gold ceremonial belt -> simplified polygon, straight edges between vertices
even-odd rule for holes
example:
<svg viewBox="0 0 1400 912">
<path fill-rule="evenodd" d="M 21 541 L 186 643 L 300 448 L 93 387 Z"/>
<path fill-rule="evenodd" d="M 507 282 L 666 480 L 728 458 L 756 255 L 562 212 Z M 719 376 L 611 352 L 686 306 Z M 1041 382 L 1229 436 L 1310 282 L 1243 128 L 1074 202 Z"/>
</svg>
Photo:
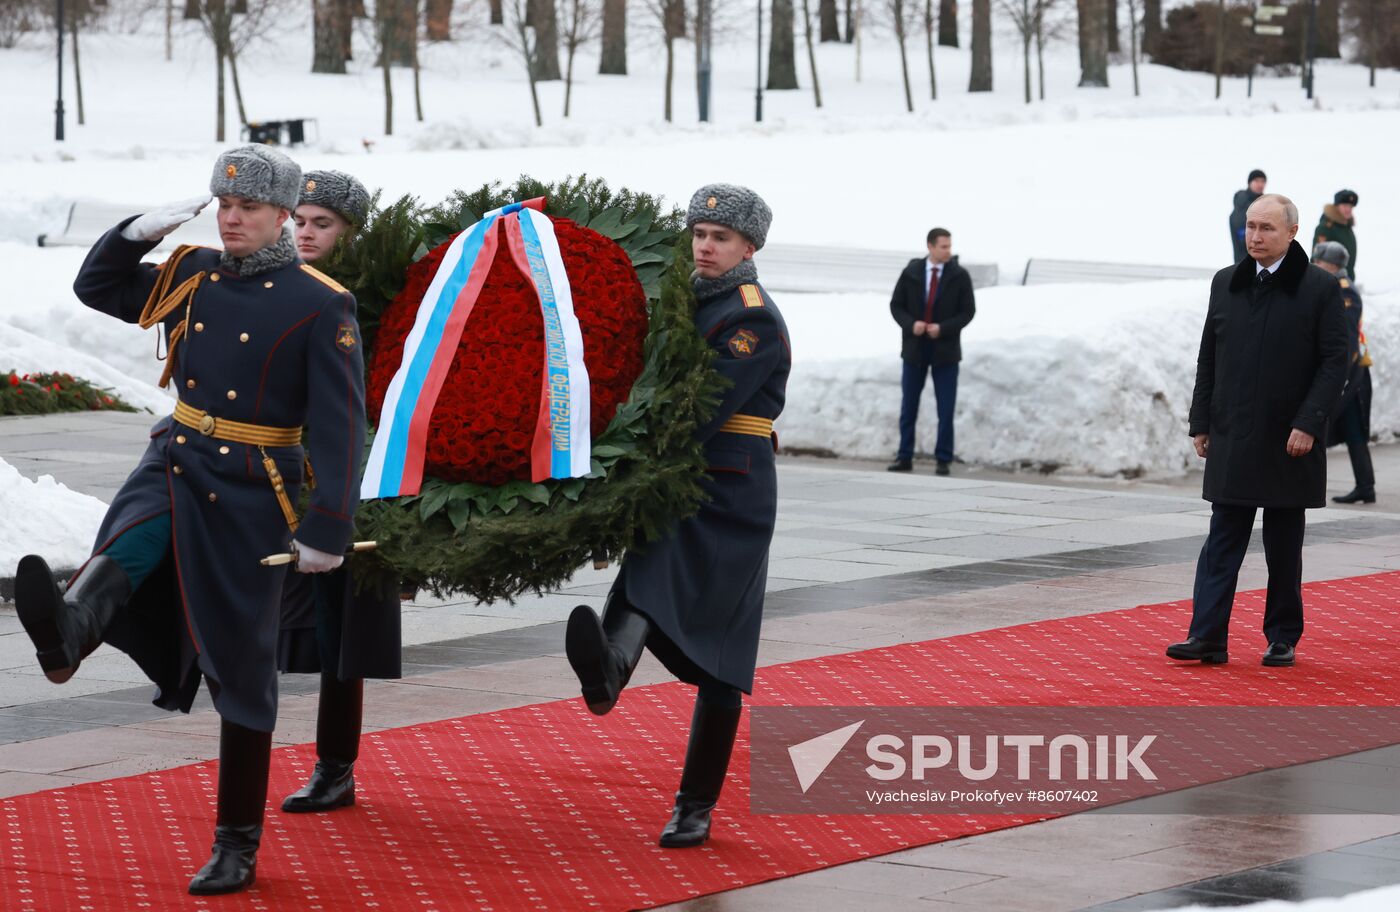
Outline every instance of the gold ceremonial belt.
<svg viewBox="0 0 1400 912">
<path fill-rule="evenodd" d="M 773 431 L 773 419 L 737 414 L 729 419 L 719 428 L 719 432 L 741 434 L 771 438 Z"/>
<path fill-rule="evenodd" d="M 200 409 L 188 405 L 182 401 L 177 401 L 173 416 L 176 421 L 193 429 L 204 435 L 243 444 L 259 446 L 288 447 L 300 445 L 303 431 L 302 427 L 286 428 L 260 425 L 217 418 Z"/>
</svg>

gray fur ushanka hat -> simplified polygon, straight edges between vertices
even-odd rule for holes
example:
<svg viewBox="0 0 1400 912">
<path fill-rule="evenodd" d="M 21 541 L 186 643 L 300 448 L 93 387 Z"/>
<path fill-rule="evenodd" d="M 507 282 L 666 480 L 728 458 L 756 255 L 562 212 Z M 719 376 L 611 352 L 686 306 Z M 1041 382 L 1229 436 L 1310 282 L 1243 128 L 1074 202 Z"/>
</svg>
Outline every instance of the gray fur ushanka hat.
<svg viewBox="0 0 1400 912">
<path fill-rule="evenodd" d="M 285 155 L 266 145 L 250 144 L 228 150 L 221 154 L 216 161 L 210 181 L 210 193 L 215 196 L 234 196 L 275 205 L 290 210 L 296 208 L 301 188 L 301 168 Z"/>
<path fill-rule="evenodd" d="M 772 218 L 771 209 L 757 193 L 745 187 L 729 184 L 715 183 L 702 186 L 692 197 L 687 212 L 687 229 L 701 222 L 716 223 L 736 230 L 749 239 L 759 250 L 764 246 Z"/>
<path fill-rule="evenodd" d="M 350 174 L 334 170 L 315 170 L 304 173 L 298 205 L 317 205 L 338 213 L 354 226 L 363 225 L 368 215 L 370 196 L 363 184 Z"/>
</svg>

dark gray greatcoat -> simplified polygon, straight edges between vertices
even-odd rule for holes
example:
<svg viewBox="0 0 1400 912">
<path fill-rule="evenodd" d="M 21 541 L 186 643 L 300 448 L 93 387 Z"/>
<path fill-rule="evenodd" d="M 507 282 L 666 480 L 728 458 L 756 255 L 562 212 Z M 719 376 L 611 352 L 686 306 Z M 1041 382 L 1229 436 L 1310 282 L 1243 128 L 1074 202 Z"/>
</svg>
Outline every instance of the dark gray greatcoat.
<svg viewBox="0 0 1400 912">
<path fill-rule="evenodd" d="M 698 685 L 712 678 L 748 693 L 752 691 L 766 583 L 769 550 L 776 519 L 776 440 L 718 430 L 735 414 L 774 419 L 781 413 L 792 358 L 786 324 L 770 298 L 754 285 L 761 295 L 762 306 L 746 306 L 741 287 L 698 303 L 694 319 L 698 330 L 716 353 L 715 368 L 732 382 L 712 420 L 698 431 L 708 463 L 705 496 L 697 515 L 680 522 L 668 536 L 624 557 L 620 582 L 629 603 L 650 619 L 655 629 L 647 645 L 675 676 Z"/>
<path fill-rule="evenodd" d="M 276 716 L 276 655 L 280 599 L 285 568 L 262 567 L 259 558 L 288 549 L 292 536 L 265 471 L 259 448 L 207 436 L 166 416 L 154 425 L 146 452 L 113 501 L 99 531 L 94 554 L 102 553 L 126 530 L 147 519 L 170 513 L 173 531 L 172 557 L 139 588 L 111 625 L 105 640 L 129 654 L 158 687 L 157 706 L 188 711 L 203 676 L 221 716 L 258 731 L 272 731 Z M 181 261 L 174 285 L 200 271 L 207 273 L 188 308 L 177 308 L 164 322 L 167 335 L 188 311 L 188 333 L 175 347 L 174 385 L 182 400 L 219 418 L 281 428 L 310 425 L 309 447 L 315 455 L 316 486 L 295 538 L 314 549 L 342 553 L 351 537 L 364 437 L 363 366 L 353 295 L 298 262 L 247 279 L 220 269 L 218 250 L 199 249 Z M 122 223 L 102 237 L 88 255 L 73 288 L 86 306 L 135 323 L 157 279 L 157 268 L 140 260 L 155 245 L 121 238 Z M 268 447 L 295 504 L 302 479 L 304 450 L 300 446 Z"/>
<path fill-rule="evenodd" d="M 1271 283 L 1257 282 L 1255 260 L 1248 258 L 1214 276 L 1198 359 L 1195 389 L 1190 412 L 1190 435 L 1209 434 L 1203 497 L 1217 504 L 1281 508 L 1312 508 L 1325 506 L 1325 445 L 1328 421 L 1342 393 L 1348 360 L 1347 326 L 1338 283 L 1332 275 L 1311 264 L 1301 246 L 1293 242 Z M 1317 439 L 1309 455 L 1289 457 L 1285 445 L 1294 427 Z"/>
</svg>

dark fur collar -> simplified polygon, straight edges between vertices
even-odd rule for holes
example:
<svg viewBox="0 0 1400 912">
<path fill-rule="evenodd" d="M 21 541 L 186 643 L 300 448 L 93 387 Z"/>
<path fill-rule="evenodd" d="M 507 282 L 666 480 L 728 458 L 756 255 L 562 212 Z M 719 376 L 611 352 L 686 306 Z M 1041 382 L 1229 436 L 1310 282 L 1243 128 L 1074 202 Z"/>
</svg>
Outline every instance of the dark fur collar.
<svg viewBox="0 0 1400 912">
<path fill-rule="evenodd" d="M 1282 263 L 1275 274 L 1275 282 L 1290 294 L 1295 294 L 1307 273 L 1310 261 L 1306 252 L 1296 240 L 1291 243 Z M 1250 257 L 1246 257 L 1237 265 L 1229 286 L 1231 292 L 1237 293 L 1246 289 L 1256 280 L 1257 270 L 1256 261 Z"/>
</svg>

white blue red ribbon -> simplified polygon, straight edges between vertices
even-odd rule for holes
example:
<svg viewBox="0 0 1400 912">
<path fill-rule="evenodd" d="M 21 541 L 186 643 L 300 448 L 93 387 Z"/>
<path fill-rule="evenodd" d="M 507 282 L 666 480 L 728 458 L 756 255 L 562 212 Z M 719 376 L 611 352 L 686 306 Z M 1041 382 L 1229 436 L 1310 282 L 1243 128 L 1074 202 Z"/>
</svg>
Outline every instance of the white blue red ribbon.
<svg viewBox="0 0 1400 912">
<path fill-rule="evenodd" d="M 421 491 L 429 422 L 461 339 L 500 245 L 499 235 L 504 230 L 512 259 L 537 290 L 545 326 L 545 357 L 540 408 L 530 453 L 533 480 L 586 476 L 591 465 L 590 394 L 580 328 L 574 311 L 572 292 L 552 224 L 543 211 L 543 198 L 513 204 L 489 213 L 453 240 L 421 302 L 413 327 L 405 341 L 402 360 L 388 388 L 361 487 L 362 499 L 414 495 Z"/>
</svg>

